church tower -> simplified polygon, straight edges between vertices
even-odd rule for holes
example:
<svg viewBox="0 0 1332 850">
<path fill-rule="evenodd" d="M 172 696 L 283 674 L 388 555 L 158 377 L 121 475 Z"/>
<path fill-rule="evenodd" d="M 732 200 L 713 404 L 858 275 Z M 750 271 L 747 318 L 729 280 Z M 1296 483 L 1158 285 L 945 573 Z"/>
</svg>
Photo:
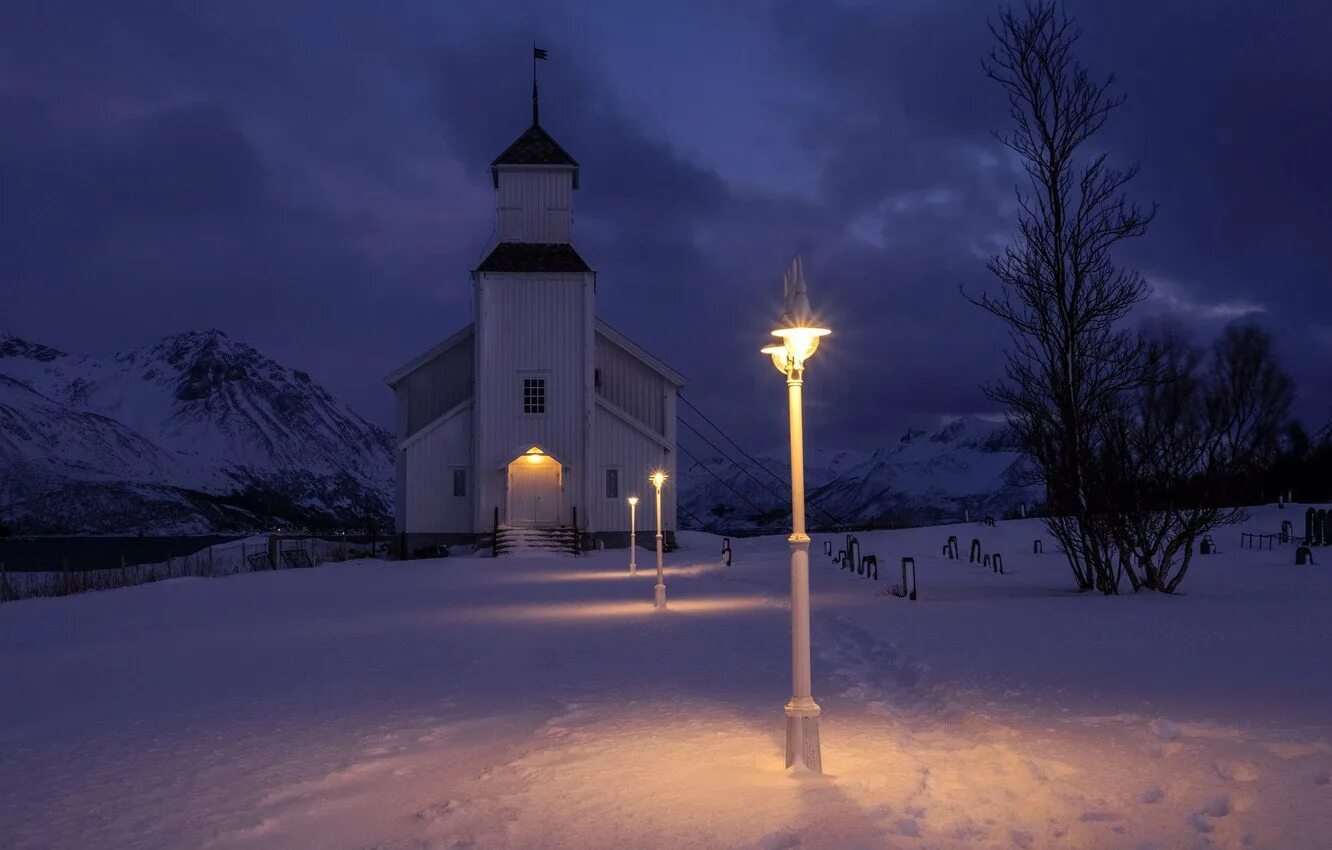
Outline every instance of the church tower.
<svg viewBox="0 0 1332 850">
<path fill-rule="evenodd" d="M 475 443 L 479 511 L 488 505 L 499 505 L 504 524 L 515 526 L 572 526 L 578 505 L 587 511 L 594 393 L 595 274 L 572 246 L 573 194 L 579 183 L 579 165 L 540 124 L 534 95 L 533 123 L 490 164 L 495 191 L 498 240 L 473 272 L 476 339 L 476 385 L 492 391 L 477 394 Z M 477 516 L 478 528 L 491 524 L 493 517 Z"/>
<path fill-rule="evenodd" d="M 663 529 L 667 541 L 673 540 L 675 526 L 676 456 L 676 401 L 684 376 L 595 315 L 596 275 L 573 246 L 573 196 L 579 185 L 579 165 L 540 123 L 534 89 L 532 124 L 489 165 L 495 200 L 495 238 L 471 273 L 473 321 L 385 378 L 395 394 L 397 426 L 397 505 L 395 526 L 402 550 L 487 539 L 497 523 L 505 546 L 520 540 L 542 548 L 574 547 L 574 541 L 626 546 L 631 538 L 627 498 L 648 496 L 648 475 L 660 469 L 670 477 L 663 495 Z M 638 540 L 651 542 L 652 512 L 638 511 Z"/>
</svg>

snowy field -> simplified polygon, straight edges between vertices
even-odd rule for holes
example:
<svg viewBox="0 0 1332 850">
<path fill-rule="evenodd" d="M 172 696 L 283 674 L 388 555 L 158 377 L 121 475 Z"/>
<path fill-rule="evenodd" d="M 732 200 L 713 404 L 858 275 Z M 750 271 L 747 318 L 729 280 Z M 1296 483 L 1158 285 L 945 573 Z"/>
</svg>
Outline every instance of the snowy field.
<svg viewBox="0 0 1332 850">
<path fill-rule="evenodd" d="M 854 579 L 827 562 L 818 536 L 812 551 L 815 695 L 823 706 L 823 777 L 793 777 L 782 770 L 783 705 L 790 693 L 786 548 L 782 538 L 739 540 L 731 568 L 718 565 L 719 539 L 682 533 L 682 549 L 666 557 L 670 611 L 651 610 L 651 553 L 641 552 L 639 576 L 627 576 L 624 550 L 572 557 L 359 562 L 214 579 L 183 579 L 110 592 L 0 605 L 0 848 L 889 847 L 893 848 L 1332 847 L 1332 550 L 1321 551 L 1322 566 L 1294 567 L 1293 549 L 1239 550 L 1239 528 L 1220 534 L 1221 555 L 1197 560 L 1179 598 L 1076 595 L 1059 554 L 1031 555 L 1040 523 L 1028 521 L 871 533 L 860 536 L 887 581 Z M 937 556 L 948 533 L 1003 553 L 1010 576 Z M 881 596 L 905 553 L 919 565 L 920 602 Z M 1302 524 L 1302 510 L 1258 509 L 1248 528 L 1274 532 L 1285 517 Z"/>
</svg>

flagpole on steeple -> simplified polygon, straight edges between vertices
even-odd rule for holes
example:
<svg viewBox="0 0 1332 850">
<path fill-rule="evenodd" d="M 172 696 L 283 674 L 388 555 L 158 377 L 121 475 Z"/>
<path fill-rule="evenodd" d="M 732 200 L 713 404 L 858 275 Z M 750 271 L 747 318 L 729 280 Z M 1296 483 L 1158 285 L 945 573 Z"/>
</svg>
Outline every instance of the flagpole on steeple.
<svg viewBox="0 0 1332 850">
<path fill-rule="evenodd" d="M 534 126 L 539 125 L 539 112 L 537 78 L 537 59 L 545 60 L 547 57 L 547 50 L 537 47 L 534 41 L 533 50 L 533 73 L 532 78 L 533 82 L 532 91 L 532 122 Z"/>
</svg>

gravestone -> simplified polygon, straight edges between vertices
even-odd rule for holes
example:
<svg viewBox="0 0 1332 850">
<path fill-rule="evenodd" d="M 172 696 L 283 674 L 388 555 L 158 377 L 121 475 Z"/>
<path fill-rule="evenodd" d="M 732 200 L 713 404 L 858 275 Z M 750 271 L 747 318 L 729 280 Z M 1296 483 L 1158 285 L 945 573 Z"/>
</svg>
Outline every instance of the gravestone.
<svg viewBox="0 0 1332 850">
<path fill-rule="evenodd" d="M 863 560 L 866 576 L 871 578 L 876 581 L 880 580 L 877 565 L 877 557 L 874 555 L 865 555 Z"/>
</svg>

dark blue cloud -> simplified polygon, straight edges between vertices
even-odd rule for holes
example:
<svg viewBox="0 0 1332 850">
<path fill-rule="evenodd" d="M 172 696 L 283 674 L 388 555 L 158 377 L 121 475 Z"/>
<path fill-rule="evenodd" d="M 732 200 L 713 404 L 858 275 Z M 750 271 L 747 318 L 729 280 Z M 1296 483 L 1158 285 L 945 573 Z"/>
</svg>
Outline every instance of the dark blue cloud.
<svg viewBox="0 0 1332 850">
<path fill-rule="evenodd" d="M 115 4 L 70 1 L 0 7 L 0 182 L 10 223 L 0 233 L 8 329 L 71 350 L 120 348 L 185 328 L 219 326 L 315 376 L 375 420 L 391 418 L 380 376 L 468 320 L 471 268 L 493 227 L 487 164 L 529 121 L 528 51 L 535 37 L 552 51 L 542 68 L 543 122 L 583 165 L 574 238 L 598 271 L 600 313 L 691 376 L 690 396 L 753 444 L 777 444 L 782 434 L 781 384 L 756 351 L 778 306 L 780 273 L 794 250 L 805 254 L 816 303 L 836 329 L 810 374 L 811 433 L 824 445 L 873 445 L 946 415 L 990 410 L 977 385 L 994 376 L 1003 330 L 962 300 L 957 289 L 989 286 L 983 263 L 1011 232 L 1016 171 L 990 132 L 1004 123 L 1002 101 L 980 71 L 992 4 L 975 0 L 889 4 L 760 3 L 743 14 L 688 4 L 670 16 L 534 4 L 472 9 L 408 0 L 366 6 L 357 2 L 191 4 L 137 0 Z M 1123 253 L 1159 287 L 1142 314 L 1176 314 L 1208 333 L 1247 313 L 1269 323 L 1303 385 L 1302 412 L 1325 417 L 1332 390 L 1316 364 L 1332 360 L 1332 320 L 1324 305 L 1332 263 L 1331 160 L 1332 62 L 1320 41 L 1332 17 L 1324 7 L 1227 4 L 1204 15 L 1184 0 L 1074 5 L 1084 24 L 1084 53 L 1095 71 L 1116 69 L 1129 102 L 1103 138 L 1116 159 L 1143 164 L 1134 192 L 1162 208 L 1153 230 Z"/>
</svg>

